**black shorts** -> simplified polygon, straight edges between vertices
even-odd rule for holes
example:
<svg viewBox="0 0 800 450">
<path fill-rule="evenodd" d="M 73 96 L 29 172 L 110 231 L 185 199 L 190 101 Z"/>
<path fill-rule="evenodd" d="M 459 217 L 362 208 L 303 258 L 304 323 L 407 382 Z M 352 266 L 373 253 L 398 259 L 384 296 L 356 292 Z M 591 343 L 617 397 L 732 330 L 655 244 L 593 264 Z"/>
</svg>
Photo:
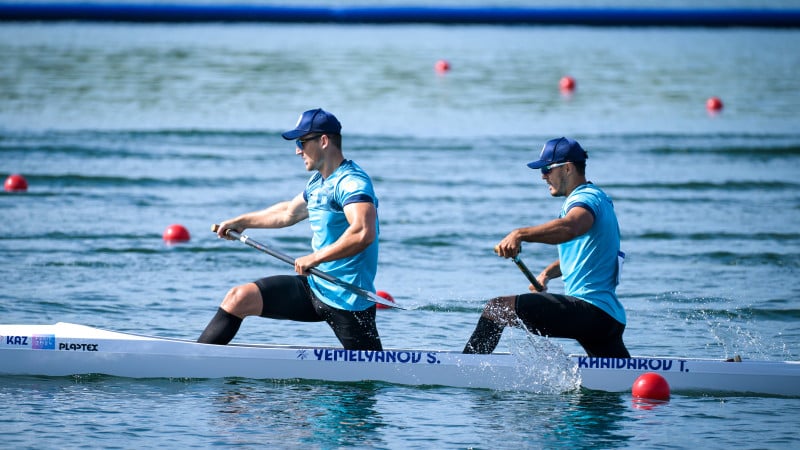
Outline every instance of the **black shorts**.
<svg viewBox="0 0 800 450">
<path fill-rule="evenodd" d="M 278 275 L 260 279 L 255 282 L 260 291 L 263 303 L 261 317 L 308 322 L 315 322 L 326 321 L 332 329 L 344 348 L 350 350 L 383 350 L 376 325 L 376 309 L 374 305 L 362 311 L 350 311 L 338 309 L 325 304 L 316 297 L 311 290 L 306 276 L 294 275 Z"/>
<path fill-rule="evenodd" d="M 577 340 L 589 356 L 624 358 L 630 357 L 622 338 L 625 326 L 594 305 L 575 297 L 548 293 L 530 293 L 517 296 L 515 308 L 518 316 L 529 330 L 539 335 L 560 338 L 568 338 Z"/>
</svg>

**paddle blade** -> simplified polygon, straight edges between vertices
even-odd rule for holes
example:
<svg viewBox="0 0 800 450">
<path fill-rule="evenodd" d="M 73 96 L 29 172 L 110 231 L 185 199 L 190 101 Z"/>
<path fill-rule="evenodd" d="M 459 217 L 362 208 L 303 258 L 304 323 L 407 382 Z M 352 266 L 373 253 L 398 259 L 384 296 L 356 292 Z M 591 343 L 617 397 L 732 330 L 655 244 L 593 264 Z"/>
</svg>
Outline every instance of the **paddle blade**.
<svg viewBox="0 0 800 450">
<path fill-rule="evenodd" d="M 393 301 L 391 301 L 371 292 L 367 292 L 369 295 L 366 297 L 370 300 L 386 309 L 390 308 L 394 308 L 404 310 L 406 310 Z"/>
</svg>

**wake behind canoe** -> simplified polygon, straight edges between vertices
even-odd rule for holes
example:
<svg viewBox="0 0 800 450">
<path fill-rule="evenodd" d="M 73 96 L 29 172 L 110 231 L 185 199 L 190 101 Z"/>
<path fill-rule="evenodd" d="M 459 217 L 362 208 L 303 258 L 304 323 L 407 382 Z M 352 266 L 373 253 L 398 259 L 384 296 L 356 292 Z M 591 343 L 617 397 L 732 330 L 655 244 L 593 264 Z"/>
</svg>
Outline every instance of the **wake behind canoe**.
<svg viewBox="0 0 800 450">
<path fill-rule="evenodd" d="M 0 375 L 62 376 L 94 373 L 133 378 L 213 378 L 236 377 L 260 379 L 302 379 L 343 382 L 376 381 L 407 385 L 434 385 L 455 387 L 526 391 L 542 391 L 541 372 L 508 353 L 494 353 L 490 355 L 468 355 L 453 351 L 391 349 L 381 351 L 352 351 L 334 348 L 281 345 L 235 344 L 224 346 L 201 344 L 187 340 L 164 338 L 117 332 L 68 323 L 59 323 L 52 325 L 0 325 Z M 636 357 L 627 359 L 597 358 L 572 355 L 571 373 L 574 383 L 567 381 L 567 390 L 581 386 L 588 389 L 615 392 L 628 392 L 639 374 L 655 371 L 668 381 L 673 392 L 689 392 L 800 396 L 800 362 L 768 361 L 727 362 L 722 360 L 658 357 Z"/>
</svg>

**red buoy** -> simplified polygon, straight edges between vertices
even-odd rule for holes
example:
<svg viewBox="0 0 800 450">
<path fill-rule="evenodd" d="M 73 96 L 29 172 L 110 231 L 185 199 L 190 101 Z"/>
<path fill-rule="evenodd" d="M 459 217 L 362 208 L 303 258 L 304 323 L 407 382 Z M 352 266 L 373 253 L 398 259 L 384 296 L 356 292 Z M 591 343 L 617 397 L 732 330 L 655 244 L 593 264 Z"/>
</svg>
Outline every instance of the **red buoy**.
<svg viewBox="0 0 800 450">
<path fill-rule="evenodd" d="M 666 401 L 670 399 L 670 388 L 668 383 L 664 377 L 654 372 L 648 372 L 639 376 L 635 381 L 632 387 L 632 395 L 637 398 L 653 400 Z"/>
<path fill-rule="evenodd" d="M 12 174 L 7 177 L 4 184 L 4 190 L 8 192 L 22 192 L 27 191 L 28 187 L 27 181 L 22 175 L 18 174 Z"/>
<path fill-rule="evenodd" d="M 720 98 L 715 96 L 714 97 L 710 97 L 706 102 L 706 107 L 708 111 L 715 112 L 721 111 L 723 108 L 723 104 Z"/>
<path fill-rule="evenodd" d="M 395 301 L 393 297 L 388 292 L 380 290 L 379 290 L 375 293 L 379 296 L 389 301 L 390 302 L 395 303 Z M 391 307 L 380 304 L 376 304 L 377 309 L 391 309 L 389 308 Z"/>
<path fill-rule="evenodd" d="M 450 69 L 450 65 L 448 61 L 441 59 L 443 60 L 438 60 L 435 65 L 435 71 L 438 73 L 444 73 L 449 71 Z"/>
<path fill-rule="evenodd" d="M 576 85 L 575 79 L 570 76 L 565 76 L 560 79 L 559 87 L 562 92 L 571 92 L 575 89 Z"/>
<path fill-rule="evenodd" d="M 163 240 L 169 243 L 173 243 L 186 242 L 190 240 L 190 235 L 188 230 L 183 226 L 179 224 L 174 224 L 167 227 L 163 234 Z"/>
</svg>

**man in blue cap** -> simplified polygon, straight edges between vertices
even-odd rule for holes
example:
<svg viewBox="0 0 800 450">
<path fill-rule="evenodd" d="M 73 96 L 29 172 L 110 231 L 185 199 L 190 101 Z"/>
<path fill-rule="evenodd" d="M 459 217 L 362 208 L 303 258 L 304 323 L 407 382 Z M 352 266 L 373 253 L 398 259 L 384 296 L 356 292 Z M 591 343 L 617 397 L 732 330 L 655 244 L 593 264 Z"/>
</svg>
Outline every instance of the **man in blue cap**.
<svg viewBox="0 0 800 450">
<path fill-rule="evenodd" d="M 620 232 L 612 201 L 601 189 L 587 180 L 585 174 L 587 154 L 576 140 L 561 138 L 549 140 L 543 147 L 538 159 L 528 164 L 531 169 L 539 169 L 553 197 L 566 197 L 558 218 L 540 225 L 515 229 L 497 244 L 494 251 L 501 257 L 512 258 L 520 254 L 522 241 L 557 245 L 559 259 L 549 265 L 536 277 L 543 290 L 538 292 L 532 284 L 529 288 L 531 293 L 493 298 L 487 303 L 475 329 L 464 349 L 464 353 L 491 353 L 499 343 L 504 327 L 517 325 L 521 321 L 529 331 L 545 336 L 576 339 L 590 356 L 625 358 L 630 357 L 622 338 L 626 322 L 625 311 L 615 292 L 619 279 L 623 254 L 620 250 Z M 565 290 L 564 295 L 547 293 L 547 281 L 562 276 Z"/>
<path fill-rule="evenodd" d="M 334 115 L 322 109 L 304 111 L 293 129 L 282 134 L 283 139 L 295 141 L 295 153 L 301 156 L 307 170 L 313 172 L 303 191 L 292 199 L 221 222 L 217 232 L 219 237 L 230 239 L 225 233 L 230 229 L 240 233 L 247 228 L 283 228 L 309 218 L 313 235 L 311 243 L 313 252 L 295 259 L 295 275 L 281 275 L 271 276 L 235 287 L 228 292 L 217 312 L 199 338 L 197 342 L 224 345 L 233 339 L 245 317 L 255 315 L 269 318 L 310 322 L 326 321 L 346 350 L 383 350 L 375 322 L 376 308 L 374 303 L 336 285 L 308 274 L 308 269 L 315 268 L 370 292 L 375 292 L 374 279 L 377 271 L 379 231 L 377 212 L 378 202 L 370 177 L 355 162 L 345 159 L 342 152 L 341 124 Z"/>
</svg>

